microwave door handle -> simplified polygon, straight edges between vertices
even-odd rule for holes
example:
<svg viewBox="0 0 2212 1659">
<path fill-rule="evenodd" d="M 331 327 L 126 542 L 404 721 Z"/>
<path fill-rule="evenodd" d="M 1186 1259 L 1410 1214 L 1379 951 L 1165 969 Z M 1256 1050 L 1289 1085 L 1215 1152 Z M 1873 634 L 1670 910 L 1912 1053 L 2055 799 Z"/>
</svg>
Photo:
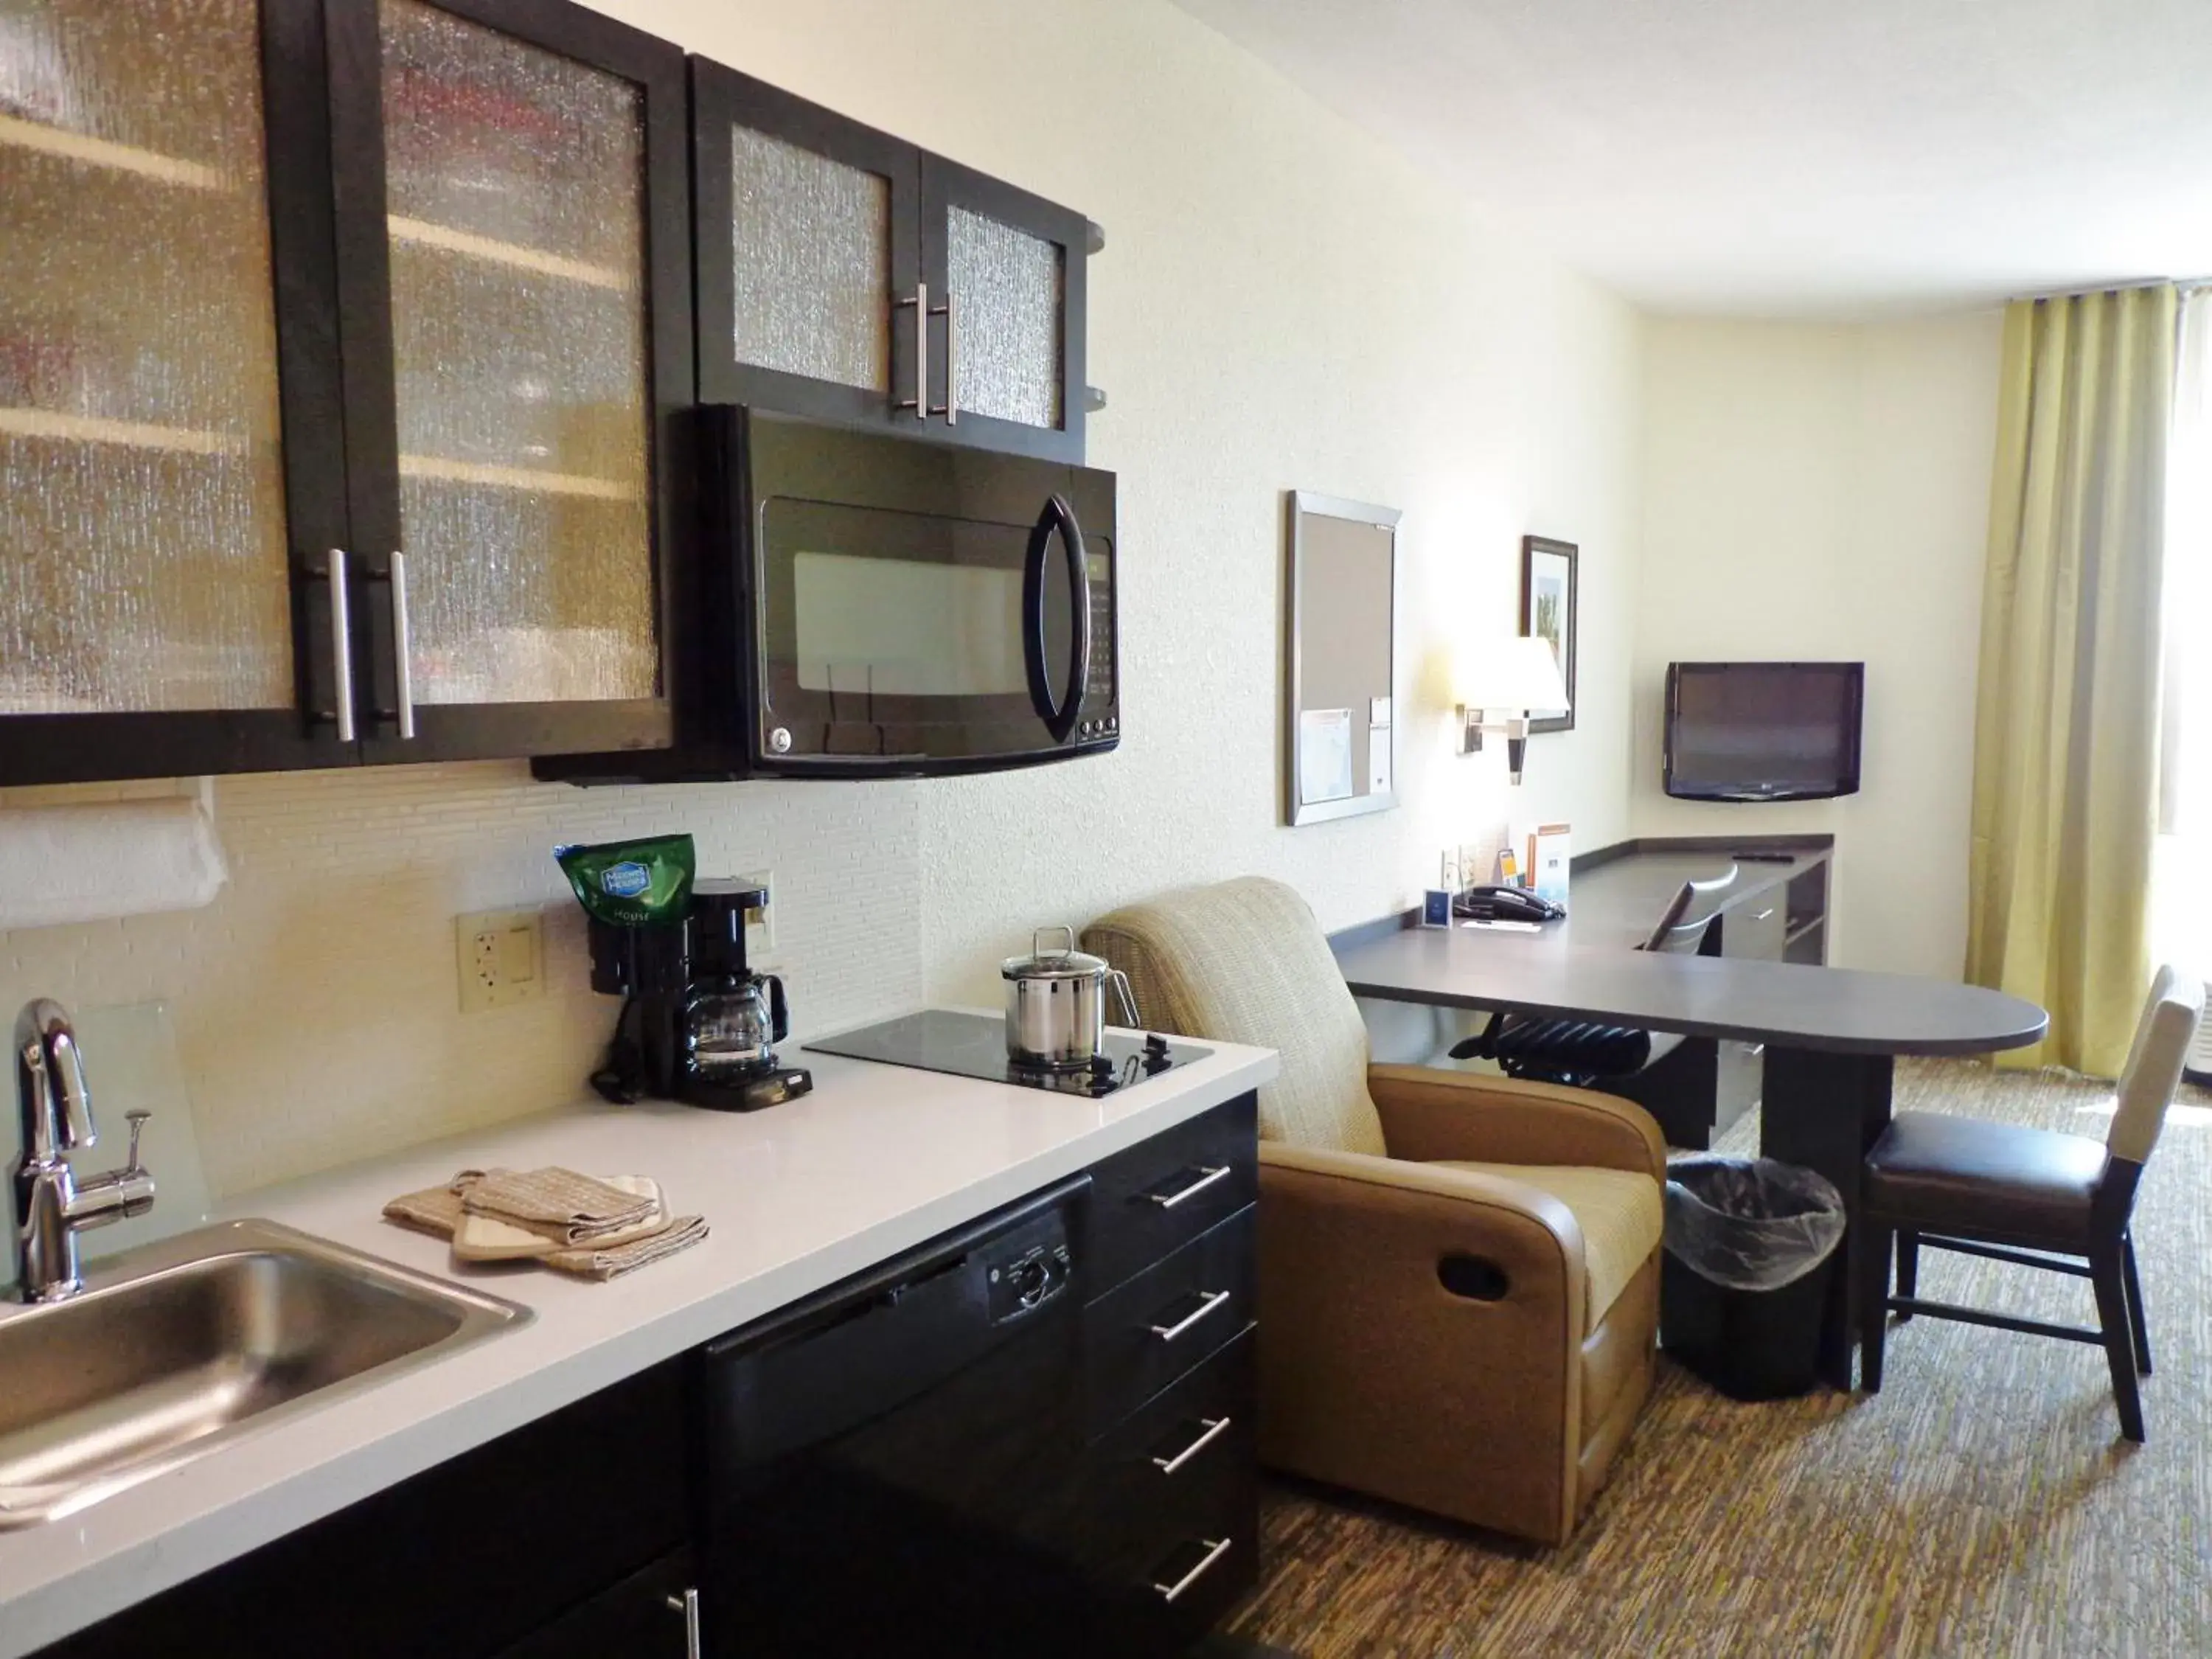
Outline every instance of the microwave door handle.
<svg viewBox="0 0 2212 1659">
<path fill-rule="evenodd" d="M 1065 742 L 1078 723 L 1087 688 L 1092 643 L 1087 559 L 1079 524 L 1066 499 L 1056 493 L 1049 497 L 1031 531 L 1025 555 L 1023 628 L 1025 663 L 1033 707 L 1056 742 Z M 1068 683 L 1057 699 L 1048 678 L 1045 636 L 1044 569 L 1051 540 L 1056 533 L 1062 544 L 1069 577 L 1073 636 Z"/>
</svg>

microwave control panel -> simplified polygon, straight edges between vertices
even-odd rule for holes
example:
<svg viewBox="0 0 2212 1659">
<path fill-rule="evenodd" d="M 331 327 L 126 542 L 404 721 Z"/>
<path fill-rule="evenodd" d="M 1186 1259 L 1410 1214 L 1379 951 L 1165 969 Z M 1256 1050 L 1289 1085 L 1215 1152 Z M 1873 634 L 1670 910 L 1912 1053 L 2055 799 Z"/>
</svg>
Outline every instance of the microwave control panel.
<svg viewBox="0 0 2212 1659">
<path fill-rule="evenodd" d="M 1118 738 L 1113 556 L 1110 552 L 1094 550 L 1087 551 L 1087 575 L 1091 617 L 1091 650 L 1083 703 L 1084 715 L 1079 720 L 1073 736 L 1078 744 Z"/>
</svg>

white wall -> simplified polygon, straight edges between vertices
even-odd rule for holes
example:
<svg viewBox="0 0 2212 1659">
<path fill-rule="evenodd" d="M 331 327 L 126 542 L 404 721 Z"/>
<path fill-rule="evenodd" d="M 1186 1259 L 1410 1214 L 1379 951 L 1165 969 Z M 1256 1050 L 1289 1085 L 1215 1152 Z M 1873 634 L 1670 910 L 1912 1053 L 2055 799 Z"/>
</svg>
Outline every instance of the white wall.
<svg viewBox="0 0 2212 1659">
<path fill-rule="evenodd" d="M 1641 597 L 1635 639 L 1633 830 L 1639 836 L 1830 831 L 1839 840 L 1829 960 L 1838 964 L 1955 977 L 1962 971 L 1976 661 L 2000 347 L 2000 316 L 1986 313 L 1847 327 L 1667 319 L 1647 324 L 1643 404 L 1644 506 Z M 1741 805 L 1673 801 L 1660 787 L 1663 678 L 1670 659 L 1863 659 L 1869 665 L 1862 793 L 1833 802 Z"/>
<path fill-rule="evenodd" d="M 926 982 L 933 999 L 996 999 L 996 964 L 1039 921 L 1079 921 L 1132 895 L 1251 870 L 1296 883 L 1333 927 L 1401 905 L 1434 872 L 1436 849 L 1507 811 L 1500 757 L 1451 757 L 1439 696 L 1416 692 L 1425 665 L 1470 631 L 1513 631 L 1522 533 L 1547 533 L 1583 544 L 1582 709 L 1577 733 L 1538 743 L 1521 810 L 1570 817 L 1592 845 L 1626 832 L 1627 667 L 1632 620 L 1638 319 L 1626 306 L 1468 212 L 1439 187 L 1203 26 L 1155 0 L 832 0 L 799 9 L 776 0 L 600 0 L 605 9 L 803 94 L 1081 210 L 1106 228 L 1108 248 L 1090 264 L 1090 376 L 1112 399 L 1091 428 L 1090 460 L 1120 474 L 1127 740 L 1111 759 L 927 787 L 921 794 Z M 1280 491 L 1310 489 L 1402 508 L 1400 768 L 1405 810 L 1292 831 L 1279 826 Z"/>
<path fill-rule="evenodd" d="M 1584 608 L 1579 731 L 1536 741 L 1516 811 L 1571 817 L 1591 844 L 1626 833 L 1637 499 L 1638 320 L 1626 307 L 1462 210 L 1400 161 L 1162 0 L 604 0 L 608 11 L 1086 212 L 1108 228 L 1109 249 L 1091 264 L 1091 375 L 1114 400 L 1092 428 L 1091 459 L 1121 474 L 1126 744 L 1112 757 L 977 781 L 580 792 L 535 783 L 514 763 L 224 781 L 217 807 L 235 878 L 214 906 L 185 915 L 0 935 L 0 1008 L 41 993 L 87 1006 L 168 1000 L 215 1188 L 223 1193 L 575 1097 L 613 1015 L 585 986 L 576 922 L 548 854 L 554 842 L 681 827 L 698 834 L 706 869 L 775 871 L 781 951 L 799 1021 L 818 1029 L 951 997 L 996 999 L 995 961 L 1039 922 L 1074 920 L 1170 884 L 1256 869 L 1293 880 L 1334 927 L 1395 908 L 1432 871 L 1435 848 L 1507 812 L 1500 754 L 1456 761 L 1424 665 L 1463 633 L 1510 631 L 1524 531 L 1580 541 Z M 1403 507 L 1401 811 L 1293 831 L 1277 827 L 1280 490 L 1297 486 Z M 464 1018 L 454 1010 L 453 914 L 520 902 L 548 905 L 555 988 L 544 1001 Z"/>
</svg>

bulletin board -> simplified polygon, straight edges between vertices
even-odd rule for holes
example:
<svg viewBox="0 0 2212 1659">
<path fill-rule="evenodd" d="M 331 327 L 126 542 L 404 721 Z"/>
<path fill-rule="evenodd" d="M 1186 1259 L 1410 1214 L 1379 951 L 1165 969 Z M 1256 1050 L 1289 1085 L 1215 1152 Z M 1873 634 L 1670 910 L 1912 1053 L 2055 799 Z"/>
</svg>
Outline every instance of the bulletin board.
<svg viewBox="0 0 2212 1659">
<path fill-rule="evenodd" d="M 1302 491 L 1291 491 L 1287 498 L 1284 813 L 1286 824 L 1301 825 L 1390 809 L 1396 804 L 1395 571 L 1397 510 Z"/>
</svg>

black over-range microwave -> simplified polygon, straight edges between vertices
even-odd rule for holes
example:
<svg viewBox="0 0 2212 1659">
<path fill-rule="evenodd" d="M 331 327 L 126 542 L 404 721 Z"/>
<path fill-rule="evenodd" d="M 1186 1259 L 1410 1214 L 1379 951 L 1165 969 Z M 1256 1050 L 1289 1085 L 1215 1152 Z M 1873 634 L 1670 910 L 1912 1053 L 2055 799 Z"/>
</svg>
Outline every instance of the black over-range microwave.
<svg viewBox="0 0 2212 1659">
<path fill-rule="evenodd" d="M 538 775 L 580 781 L 674 781 L 769 775 L 848 778 L 958 774 L 1009 769 L 1109 750 L 1119 742 L 1115 476 L 1097 470 L 864 431 L 732 407 L 699 410 L 703 533 L 689 588 L 697 610 L 677 605 L 678 659 L 688 673 L 678 696 L 678 741 L 672 750 L 541 758 Z"/>
</svg>

